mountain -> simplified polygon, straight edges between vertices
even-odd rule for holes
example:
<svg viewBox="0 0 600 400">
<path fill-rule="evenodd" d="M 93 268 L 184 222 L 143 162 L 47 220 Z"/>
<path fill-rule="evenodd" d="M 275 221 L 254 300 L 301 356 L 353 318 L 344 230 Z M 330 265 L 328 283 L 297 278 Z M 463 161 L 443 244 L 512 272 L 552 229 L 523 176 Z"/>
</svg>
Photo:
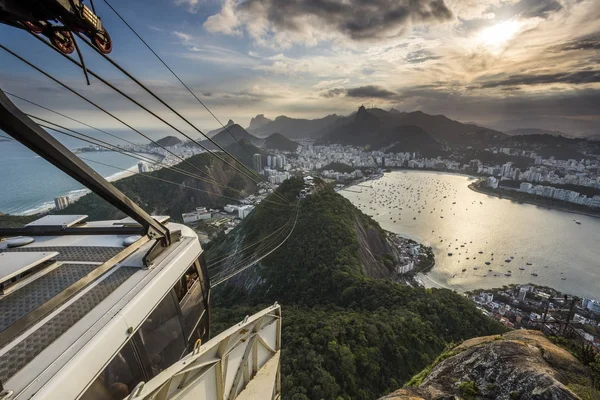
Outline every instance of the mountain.
<svg viewBox="0 0 600 400">
<path fill-rule="evenodd" d="M 269 119 L 264 116 L 264 114 L 260 114 L 255 117 L 251 119 L 249 127 L 247 129 L 250 131 L 254 131 L 259 129 L 272 122 L 273 121 Z"/>
<path fill-rule="evenodd" d="M 164 146 L 167 147 L 172 146 L 179 145 L 183 143 L 181 140 L 176 137 L 172 136 L 167 136 L 156 141 L 157 144 L 152 143 L 151 142 L 150 147 L 158 147 L 158 145 Z"/>
<path fill-rule="evenodd" d="M 382 398 L 379 400 L 431 400 L 454 399 L 544 399 L 565 400 L 596 399 L 600 398 L 600 392 L 594 386 L 592 369 L 585 366 L 569 352 L 553 343 L 539 331 L 517 330 L 498 336 L 481 337 L 468 340 L 457 346 L 446 350 L 435 362 L 413 378 L 405 388 Z"/>
<path fill-rule="evenodd" d="M 233 120 L 230 119 L 226 125 L 224 126 L 226 127 L 221 127 L 214 130 L 209 131 L 206 135 L 211 138 L 222 131 L 229 128 L 235 124 Z"/>
<path fill-rule="evenodd" d="M 212 140 L 224 148 L 239 141 L 243 140 L 251 142 L 257 138 L 250 134 L 243 128 L 239 125 L 234 123 L 235 124 L 229 125 L 227 129 L 223 129 L 218 133 L 212 137 Z M 208 140 L 203 140 L 201 144 L 212 150 L 218 149 L 217 147 Z"/>
<path fill-rule="evenodd" d="M 504 132 L 508 135 L 512 136 L 529 135 L 547 135 L 556 136 L 569 137 L 569 135 L 559 131 L 553 131 L 541 129 L 533 128 L 520 128 L 522 129 L 517 129 Z"/>
<path fill-rule="evenodd" d="M 240 198 L 255 193 L 256 187 L 249 179 L 234 169 L 207 153 L 203 153 L 189 158 L 174 167 L 187 171 L 192 174 L 202 177 L 202 180 L 182 174 L 166 168 L 144 174 L 138 174 L 113 182 L 116 187 L 150 214 L 157 215 L 169 215 L 175 220 L 180 221 L 182 213 L 189 212 L 199 206 L 214 207 L 226 205 L 231 202 L 230 198 Z M 89 215 L 90 220 L 106 220 L 123 218 L 122 213 L 95 194 L 91 193 L 84 196 L 60 212 L 60 214 L 82 214 Z M 212 177 L 218 184 L 206 182 L 208 176 Z"/>
<path fill-rule="evenodd" d="M 304 119 L 296 119 L 285 116 L 278 116 L 275 120 L 271 121 L 267 119 L 259 119 L 258 127 L 254 127 L 252 123 L 248 129 L 252 134 L 261 137 L 265 137 L 275 133 L 279 133 L 290 139 L 299 139 L 316 137 L 326 128 L 332 124 L 341 117 L 335 115 L 329 115 L 324 118 L 312 120 Z M 260 118 L 260 115 L 253 119 Z"/>
<path fill-rule="evenodd" d="M 275 133 L 262 140 L 260 140 L 255 143 L 260 143 L 260 147 L 268 149 L 278 150 L 282 151 L 295 152 L 300 144 L 287 138 L 279 133 Z"/>
<path fill-rule="evenodd" d="M 353 117 L 346 119 L 345 123 L 339 124 L 331 131 L 319 139 L 317 143 L 333 143 L 357 146 L 368 146 L 375 150 L 392 148 L 396 151 L 419 152 L 424 155 L 435 156 L 441 151 L 442 147 L 430 134 L 420 127 L 415 125 L 406 125 L 402 123 L 403 115 L 399 114 L 391 114 L 386 111 L 378 109 L 367 109 L 361 106 Z"/>
<path fill-rule="evenodd" d="M 390 280 L 396 254 L 384 230 L 375 222 L 322 182 L 317 180 L 314 192 L 301 201 L 295 199 L 305 183 L 300 179 L 292 178 L 281 184 L 277 192 L 295 204 L 290 207 L 263 202 L 228 235 L 215 239 L 205 247 L 206 262 L 211 266 L 212 279 L 265 254 L 289 234 L 289 238 L 276 250 L 260 262 L 214 289 L 212 320 L 215 334 L 267 304 L 277 301 L 284 305 L 285 313 L 282 332 L 283 353 L 281 369 L 282 400 L 337 399 L 373 399 L 398 389 L 414 375 L 434 360 L 450 343 L 477 336 L 501 333 L 505 328 L 483 315 L 467 298 L 446 289 L 427 289 L 400 284 Z M 267 200 L 279 200 L 272 194 Z"/>
<path fill-rule="evenodd" d="M 507 120 L 503 120 L 491 121 L 487 123 L 489 127 L 506 132 L 507 131 L 531 128 L 553 131 L 568 132 L 567 136 L 585 138 L 589 136 L 597 135 L 600 131 L 600 120 L 592 118 L 562 117 L 558 116 L 546 115 L 540 116 L 533 115 L 525 117 Z"/>
</svg>

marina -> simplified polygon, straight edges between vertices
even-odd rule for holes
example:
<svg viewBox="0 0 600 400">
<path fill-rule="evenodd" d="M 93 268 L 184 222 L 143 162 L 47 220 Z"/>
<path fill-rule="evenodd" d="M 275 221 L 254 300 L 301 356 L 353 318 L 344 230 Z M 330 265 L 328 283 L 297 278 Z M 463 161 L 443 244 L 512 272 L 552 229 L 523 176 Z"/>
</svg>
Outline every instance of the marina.
<svg viewBox="0 0 600 400">
<path fill-rule="evenodd" d="M 383 228 L 433 247 L 437 263 L 431 272 L 419 278 L 428 286 L 439 286 L 461 291 L 530 282 L 555 288 L 563 292 L 594 298 L 600 297 L 600 292 L 596 284 L 600 263 L 600 250 L 596 247 L 600 240 L 600 219 L 578 215 L 580 224 L 575 224 L 572 214 L 476 193 L 467 187 L 474 179 L 463 175 L 420 171 L 393 171 L 361 188 L 361 194 L 344 191 L 340 193 L 381 224 Z M 562 235 L 551 235 L 559 231 Z"/>
</svg>

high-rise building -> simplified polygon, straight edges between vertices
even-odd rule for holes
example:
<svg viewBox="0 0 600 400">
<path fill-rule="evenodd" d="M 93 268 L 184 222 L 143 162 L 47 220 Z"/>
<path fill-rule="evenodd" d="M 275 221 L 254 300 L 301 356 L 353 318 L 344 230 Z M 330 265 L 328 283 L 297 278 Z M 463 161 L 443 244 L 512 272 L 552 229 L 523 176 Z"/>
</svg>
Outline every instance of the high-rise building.
<svg viewBox="0 0 600 400">
<path fill-rule="evenodd" d="M 58 210 L 62 210 L 66 208 L 70 203 L 70 200 L 68 196 L 59 196 L 54 199 L 56 209 Z"/>
<path fill-rule="evenodd" d="M 267 158 L 267 166 L 270 168 L 272 164 L 272 160 L 271 155 L 268 155 Z"/>
<path fill-rule="evenodd" d="M 253 155 L 253 166 L 254 170 L 260 173 L 261 171 L 262 173 L 262 165 L 261 154 L 257 153 Z"/>
<path fill-rule="evenodd" d="M 149 171 L 148 167 L 144 162 L 140 161 L 138 164 L 138 169 L 139 173 L 145 173 Z"/>
</svg>

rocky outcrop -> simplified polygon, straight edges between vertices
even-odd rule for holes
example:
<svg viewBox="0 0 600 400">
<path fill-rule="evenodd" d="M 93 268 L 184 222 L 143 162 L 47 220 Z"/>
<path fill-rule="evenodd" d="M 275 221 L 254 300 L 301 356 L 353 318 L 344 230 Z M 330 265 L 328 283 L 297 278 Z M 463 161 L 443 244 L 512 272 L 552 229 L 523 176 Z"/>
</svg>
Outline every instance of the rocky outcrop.
<svg viewBox="0 0 600 400">
<path fill-rule="evenodd" d="M 442 361 L 430 367 L 412 380 L 419 386 L 407 387 L 382 398 L 388 400 L 484 399 L 513 400 L 511 399 L 567 400 L 580 398 L 568 386 L 572 384 L 589 386 L 588 370 L 573 355 L 549 341 L 543 334 L 537 331 L 520 330 L 509 332 L 501 336 L 489 336 L 468 340 L 451 350 Z"/>
</svg>

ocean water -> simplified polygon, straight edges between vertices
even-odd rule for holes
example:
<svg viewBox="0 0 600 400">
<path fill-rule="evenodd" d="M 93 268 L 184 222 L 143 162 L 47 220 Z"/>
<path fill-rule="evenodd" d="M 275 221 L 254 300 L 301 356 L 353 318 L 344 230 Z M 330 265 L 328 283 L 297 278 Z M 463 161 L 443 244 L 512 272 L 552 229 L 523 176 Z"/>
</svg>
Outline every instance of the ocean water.
<svg viewBox="0 0 600 400">
<path fill-rule="evenodd" d="M 55 197 L 68 194 L 75 197 L 79 196 L 86 191 L 83 186 L 43 159 L 16 141 L 0 141 L 0 212 L 7 214 L 29 214 L 46 209 L 53 206 Z M 79 154 L 84 158 L 124 169 L 129 169 L 137 166 L 137 160 L 115 152 L 94 152 Z M 124 174 L 122 170 L 86 161 L 93 169 L 106 178 L 113 180 Z"/>
<path fill-rule="evenodd" d="M 371 215 L 385 229 L 405 236 L 433 247 L 437 264 L 428 275 L 421 277 L 426 285 L 445 287 L 459 291 L 497 287 L 513 283 L 533 283 L 552 287 L 565 293 L 600 299 L 600 219 L 511 201 L 475 192 L 467 187 L 474 179 L 462 175 L 417 171 L 396 171 L 386 174 L 381 179 L 360 184 L 340 193 L 367 214 Z"/>
</svg>

